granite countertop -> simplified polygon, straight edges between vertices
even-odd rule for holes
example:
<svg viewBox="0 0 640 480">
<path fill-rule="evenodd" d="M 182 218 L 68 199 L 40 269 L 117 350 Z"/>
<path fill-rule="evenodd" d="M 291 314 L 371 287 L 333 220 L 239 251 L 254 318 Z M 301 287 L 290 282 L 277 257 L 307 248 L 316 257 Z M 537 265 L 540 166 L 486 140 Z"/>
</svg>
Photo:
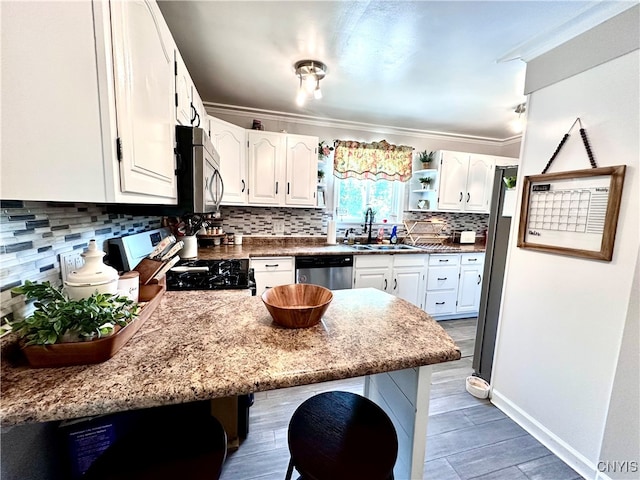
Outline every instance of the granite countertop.
<svg viewBox="0 0 640 480">
<path fill-rule="evenodd" d="M 415 254 L 426 253 L 430 254 L 455 253 L 467 253 L 484 252 L 486 248 L 485 243 L 467 244 L 449 244 L 424 246 L 419 250 L 410 249 L 402 250 L 357 250 L 345 244 L 329 245 L 324 238 L 316 237 L 245 237 L 243 245 L 228 245 L 214 246 L 206 241 L 200 241 L 200 246 L 198 252 L 198 259 L 226 259 L 260 257 L 283 256 L 330 255 L 342 254 L 363 255 L 406 254 Z"/>
<path fill-rule="evenodd" d="M 251 297 L 237 291 L 216 291 L 166 292 L 157 309 L 131 340 L 112 358 L 100 364 L 59 368 L 35 369 L 20 364 L 13 334 L 2 339 L 0 421 L 3 426 L 59 420 L 226 396 L 359 376 L 460 359 L 460 350 L 441 326 L 422 310 L 399 298 L 371 288 L 336 291 L 322 323 L 307 329 L 284 329 L 275 325 L 259 297 Z"/>
</svg>

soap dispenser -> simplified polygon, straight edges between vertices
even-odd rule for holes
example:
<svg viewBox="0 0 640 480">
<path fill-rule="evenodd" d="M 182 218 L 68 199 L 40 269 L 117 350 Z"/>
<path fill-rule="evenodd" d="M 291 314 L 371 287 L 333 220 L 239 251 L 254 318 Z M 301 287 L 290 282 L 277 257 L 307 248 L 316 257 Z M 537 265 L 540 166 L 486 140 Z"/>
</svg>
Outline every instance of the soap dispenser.
<svg viewBox="0 0 640 480">
<path fill-rule="evenodd" d="M 393 226 L 390 237 L 390 243 L 392 244 L 396 244 L 397 242 L 397 226 Z"/>
</svg>

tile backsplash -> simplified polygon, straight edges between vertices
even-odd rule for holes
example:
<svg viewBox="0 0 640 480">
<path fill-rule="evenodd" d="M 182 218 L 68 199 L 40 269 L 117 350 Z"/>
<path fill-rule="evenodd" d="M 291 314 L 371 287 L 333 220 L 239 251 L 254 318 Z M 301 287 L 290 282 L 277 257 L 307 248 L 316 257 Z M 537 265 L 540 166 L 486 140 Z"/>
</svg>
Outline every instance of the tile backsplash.
<svg viewBox="0 0 640 480">
<path fill-rule="evenodd" d="M 21 285 L 25 280 L 38 281 L 49 281 L 57 285 L 61 283 L 59 254 L 75 250 L 84 251 L 90 239 L 95 239 L 102 250 L 107 251 L 106 242 L 109 238 L 117 237 L 160 227 L 162 217 L 107 213 L 106 206 L 97 204 L 14 201 L 0 201 L 0 318 L 12 319 L 15 313 L 23 308 L 22 297 L 13 295 L 10 288 Z M 303 208 L 238 207 L 222 206 L 221 211 L 223 217 L 222 226 L 225 231 L 257 236 L 325 236 L 329 214 L 321 209 Z M 481 232 L 487 228 L 488 215 L 476 214 L 459 214 L 436 212 L 405 212 L 406 220 L 438 220 L 445 223 L 444 233 L 448 234 L 457 229 L 467 229 Z M 338 232 L 338 237 L 343 236 L 344 226 Z M 401 226 L 399 236 L 404 233 Z"/>
<path fill-rule="evenodd" d="M 47 281 L 57 285 L 61 283 L 59 254 L 75 250 L 84 251 L 91 239 L 95 239 L 100 247 L 105 251 L 107 239 L 160 227 L 160 217 L 150 216 L 137 216 L 107 213 L 103 205 L 76 203 L 58 203 L 18 201 L 0 201 L 0 318 L 12 318 L 15 310 L 22 305 L 22 297 L 11 294 L 11 288 L 22 284 L 24 280 Z"/>
</svg>

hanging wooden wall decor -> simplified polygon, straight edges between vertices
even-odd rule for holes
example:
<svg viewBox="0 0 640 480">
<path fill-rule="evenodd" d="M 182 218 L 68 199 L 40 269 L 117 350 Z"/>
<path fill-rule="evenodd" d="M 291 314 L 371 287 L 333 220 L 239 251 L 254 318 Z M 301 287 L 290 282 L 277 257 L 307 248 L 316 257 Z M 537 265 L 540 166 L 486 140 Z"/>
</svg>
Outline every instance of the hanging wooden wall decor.
<svg viewBox="0 0 640 480">
<path fill-rule="evenodd" d="M 517 246 L 522 248 L 593 259 L 611 261 L 612 257 L 626 166 L 622 165 L 598 168 L 594 158 L 584 129 L 578 117 L 563 139 L 540 175 L 525 176 L 523 184 L 523 194 Z M 580 133 L 592 168 L 558 173 L 546 173 L 576 124 L 580 124 Z"/>
</svg>

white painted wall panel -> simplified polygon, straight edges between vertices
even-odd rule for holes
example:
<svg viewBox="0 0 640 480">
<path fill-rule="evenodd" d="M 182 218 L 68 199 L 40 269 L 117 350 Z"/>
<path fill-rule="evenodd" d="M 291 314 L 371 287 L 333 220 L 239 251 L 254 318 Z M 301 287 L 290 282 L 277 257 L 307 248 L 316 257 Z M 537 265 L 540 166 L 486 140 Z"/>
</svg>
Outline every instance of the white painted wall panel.
<svg viewBox="0 0 640 480">
<path fill-rule="evenodd" d="M 502 309 L 493 374 L 494 401 L 525 417 L 539 429 L 540 436 L 549 435 L 547 444 L 581 472 L 593 478 L 598 459 L 630 295 L 637 295 L 631 288 L 640 228 L 638 167 L 639 163 L 639 50 L 623 56 L 533 93 L 528 101 L 528 125 L 523 146 L 519 176 L 539 174 L 576 117 L 580 116 L 588 134 L 598 166 L 628 164 L 612 262 L 604 262 L 524 250 L 515 247 L 519 213 L 513 222 Z M 576 129 L 551 168 L 549 173 L 590 167 L 579 133 Z"/>
</svg>

